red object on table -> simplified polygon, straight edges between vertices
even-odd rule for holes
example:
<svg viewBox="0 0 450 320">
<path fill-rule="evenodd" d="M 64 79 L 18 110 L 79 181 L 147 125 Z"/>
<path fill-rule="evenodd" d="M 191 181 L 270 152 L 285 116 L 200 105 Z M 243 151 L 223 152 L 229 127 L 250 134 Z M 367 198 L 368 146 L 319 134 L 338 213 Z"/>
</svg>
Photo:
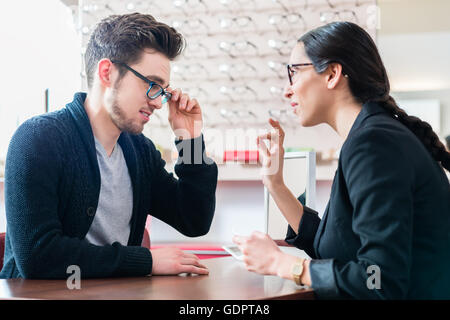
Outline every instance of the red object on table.
<svg viewBox="0 0 450 320">
<path fill-rule="evenodd" d="M 152 245 L 150 249 L 155 249 L 165 247 L 176 247 L 180 249 L 197 255 L 199 259 L 208 259 L 215 258 L 231 256 L 219 245 L 211 244 L 205 244 L 173 243 L 168 244 L 164 244 Z"/>
<path fill-rule="evenodd" d="M 231 161 L 248 163 L 250 162 L 254 163 L 258 163 L 259 159 L 259 151 L 257 150 L 244 150 L 240 151 L 236 150 L 228 150 L 224 151 L 223 162 Z"/>
</svg>

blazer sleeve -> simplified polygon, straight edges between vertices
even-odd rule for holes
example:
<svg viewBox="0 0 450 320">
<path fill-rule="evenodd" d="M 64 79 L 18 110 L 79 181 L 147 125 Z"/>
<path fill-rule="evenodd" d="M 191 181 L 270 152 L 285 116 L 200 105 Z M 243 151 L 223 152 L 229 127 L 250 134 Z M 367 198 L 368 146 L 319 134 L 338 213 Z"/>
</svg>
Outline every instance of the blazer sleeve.
<svg viewBox="0 0 450 320">
<path fill-rule="evenodd" d="M 59 184 L 64 173 L 63 148 L 58 147 L 59 136 L 68 134 L 52 126 L 46 121 L 31 119 L 18 128 L 10 143 L 7 156 L 5 180 L 5 200 L 7 219 L 7 233 L 11 246 L 12 254 L 21 278 L 51 278 L 64 279 L 68 277 L 67 268 L 72 265 L 79 266 L 81 278 L 124 276 L 138 276 L 147 275 L 151 272 L 152 258 L 150 251 L 146 248 L 134 246 L 122 246 L 117 242 L 112 245 L 98 246 L 91 244 L 87 240 L 68 236 L 64 234 L 61 218 L 65 213 L 60 211 Z"/>
<path fill-rule="evenodd" d="M 154 165 L 154 172 L 152 176 L 152 201 L 150 214 L 170 225 L 186 236 L 194 237 L 207 234 L 211 225 L 215 209 L 215 195 L 217 184 L 218 171 L 216 163 L 210 158 L 206 156 L 203 135 L 198 138 L 174 141 L 180 156 L 175 166 L 176 178 L 165 170 L 165 162 L 150 140 L 147 141 Z"/>
<path fill-rule="evenodd" d="M 312 285 L 318 297 L 327 298 L 336 298 L 344 296 L 362 299 L 401 299 L 406 297 L 410 279 L 413 223 L 413 200 L 412 189 L 414 174 L 412 167 L 401 151 L 402 147 L 398 140 L 390 136 L 387 132 L 375 129 L 367 129 L 356 134 L 344 146 L 341 154 L 342 168 L 348 192 L 348 196 L 353 208 L 352 230 L 360 238 L 360 246 L 354 261 L 340 261 L 335 259 L 323 260 L 313 260 L 310 265 Z"/>
<path fill-rule="evenodd" d="M 315 236 L 317 232 L 321 220 L 318 215 L 318 213 L 305 205 L 305 193 L 304 193 L 298 197 L 299 202 L 303 205 L 303 215 L 300 221 L 299 226 L 296 233 L 289 224 L 285 240 L 288 243 L 300 249 L 305 251 L 312 259 L 316 258 L 316 256 L 313 244 Z"/>
</svg>

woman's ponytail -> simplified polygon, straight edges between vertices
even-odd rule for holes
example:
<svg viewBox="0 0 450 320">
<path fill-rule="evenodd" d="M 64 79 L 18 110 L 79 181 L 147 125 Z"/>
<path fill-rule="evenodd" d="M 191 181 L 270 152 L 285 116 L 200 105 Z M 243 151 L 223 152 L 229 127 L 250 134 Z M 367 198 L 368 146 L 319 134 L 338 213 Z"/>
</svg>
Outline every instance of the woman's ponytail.
<svg viewBox="0 0 450 320">
<path fill-rule="evenodd" d="M 384 108 L 395 118 L 407 127 L 411 131 L 415 134 L 436 161 L 440 162 L 443 167 L 448 171 L 450 171 L 450 153 L 446 149 L 443 143 L 439 139 L 438 135 L 433 130 L 431 126 L 427 122 L 423 121 L 417 117 L 408 115 L 404 110 L 400 108 L 392 97 L 388 96 L 386 100 L 381 103 Z"/>
</svg>

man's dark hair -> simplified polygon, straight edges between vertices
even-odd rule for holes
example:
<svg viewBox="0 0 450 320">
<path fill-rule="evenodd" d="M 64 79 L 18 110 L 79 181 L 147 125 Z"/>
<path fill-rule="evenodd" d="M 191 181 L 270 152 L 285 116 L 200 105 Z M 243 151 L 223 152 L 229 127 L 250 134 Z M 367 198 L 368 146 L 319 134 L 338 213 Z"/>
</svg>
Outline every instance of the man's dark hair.
<svg viewBox="0 0 450 320">
<path fill-rule="evenodd" d="M 148 14 L 133 13 L 121 15 L 112 15 L 100 21 L 93 32 L 88 43 L 85 55 L 85 65 L 88 88 L 92 87 L 95 72 L 98 62 L 102 59 L 106 58 L 113 60 L 120 61 L 127 64 L 132 64 L 139 61 L 144 49 L 151 49 L 164 55 L 171 60 L 175 59 L 183 50 L 185 46 L 185 41 L 182 35 L 173 28 L 161 22 L 159 22 L 152 16 Z M 127 71 L 125 69 L 119 67 L 119 81 Z"/>
</svg>

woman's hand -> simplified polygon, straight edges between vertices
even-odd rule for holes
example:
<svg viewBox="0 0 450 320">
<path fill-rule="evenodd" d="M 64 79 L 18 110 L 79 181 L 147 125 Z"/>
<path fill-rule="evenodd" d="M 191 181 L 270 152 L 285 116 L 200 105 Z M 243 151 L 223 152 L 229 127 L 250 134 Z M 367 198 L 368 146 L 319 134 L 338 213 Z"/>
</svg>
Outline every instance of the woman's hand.
<svg viewBox="0 0 450 320">
<path fill-rule="evenodd" d="M 202 125 L 202 114 L 201 109 L 196 99 L 191 99 L 188 94 L 182 92 L 181 89 L 177 89 L 173 90 L 169 88 L 167 91 L 172 93 L 172 98 L 168 101 L 169 109 L 169 115 L 168 120 L 176 136 L 185 139 L 192 139 L 201 135 Z"/>
<path fill-rule="evenodd" d="M 281 251 L 273 240 L 266 234 L 255 230 L 250 237 L 234 235 L 233 242 L 237 244 L 244 256 L 243 260 L 247 269 L 247 270 L 264 275 L 275 275 L 286 279 L 293 280 L 292 269 L 298 258 L 294 256 L 285 253 Z M 309 264 L 310 260 L 306 260 L 305 265 L 305 270 L 301 280 L 304 285 L 312 286 L 309 272 Z"/>
<path fill-rule="evenodd" d="M 284 152 L 283 144 L 285 134 L 278 121 L 269 118 L 269 124 L 276 130 L 257 137 L 257 145 L 260 152 L 263 169 L 262 179 L 263 183 L 270 191 L 274 188 L 284 185 L 283 174 Z M 269 148 L 268 148 L 265 142 L 267 139 Z"/>
<path fill-rule="evenodd" d="M 244 256 L 243 260 L 248 270 L 265 275 L 280 275 L 279 271 L 280 263 L 283 259 L 284 254 L 278 247 L 274 241 L 266 234 L 261 232 L 255 231 L 248 237 L 235 235 L 233 238 L 233 242 L 237 244 Z"/>
</svg>

